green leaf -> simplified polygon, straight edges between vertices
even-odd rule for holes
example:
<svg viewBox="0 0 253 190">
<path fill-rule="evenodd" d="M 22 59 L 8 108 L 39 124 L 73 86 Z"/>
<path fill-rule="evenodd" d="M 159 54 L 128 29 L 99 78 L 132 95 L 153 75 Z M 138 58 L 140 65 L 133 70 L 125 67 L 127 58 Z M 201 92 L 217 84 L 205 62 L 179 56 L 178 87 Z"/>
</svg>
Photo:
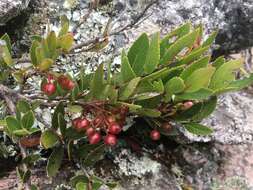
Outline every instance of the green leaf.
<svg viewBox="0 0 253 190">
<path fill-rule="evenodd" d="M 199 100 L 206 99 L 213 95 L 214 92 L 210 89 L 202 88 L 197 91 L 193 92 L 191 92 L 183 93 L 179 95 L 176 96 L 177 99 L 184 100 Z"/>
<path fill-rule="evenodd" d="M 84 175 L 79 175 L 72 177 L 70 180 L 70 184 L 72 187 L 76 187 L 77 184 L 81 182 L 88 183 L 89 181 L 89 179 Z"/>
<path fill-rule="evenodd" d="M 144 116 L 156 118 L 154 117 L 160 117 L 161 116 L 161 112 L 156 109 L 153 109 L 144 108 L 137 110 L 137 113 Z"/>
<path fill-rule="evenodd" d="M 41 136 L 41 143 L 45 149 L 46 149 L 54 147 L 57 143 L 58 145 L 59 139 L 59 138 L 57 134 L 51 130 L 47 130 L 43 132 Z"/>
<path fill-rule="evenodd" d="M 234 72 L 239 69 L 242 65 L 243 64 L 242 60 L 233 60 L 228 62 L 227 62 L 223 64 L 217 69 L 212 78 L 210 83 L 210 87 L 209 88 L 216 90 L 216 89 L 220 89 L 228 87 L 230 83 L 234 81 L 235 80 L 235 76 Z"/>
<path fill-rule="evenodd" d="M 225 60 L 224 56 L 221 56 L 217 58 L 212 64 L 212 66 L 213 66 L 217 69 L 222 65 L 225 63 Z"/>
<path fill-rule="evenodd" d="M 46 169 L 47 170 L 47 174 L 49 177 L 53 177 L 58 173 L 58 169 L 59 170 L 63 159 L 64 153 L 64 149 L 62 147 L 58 147 L 54 149 L 48 160 L 48 161 Z"/>
<path fill-rule="evenodd" d="M 135 91 L 139 83 L 141 78 L 139 77 L 132 79 L 127 85 L 127 86 L 123 88 L 123 89 L 120 93 L 119 99 L 122 100 L 127 100 Z"/>
<path fill-rule="evenodd" d="M 186 23 L 182 25 L 175 29 L 164 37 L 161 41 L 160 46 L 160 51 L 161 57 L 163 57 L 166 51 L 171 45 L 170 41 L 172 37 L 177 36 L 179 38 L 189 33 L 191 28 L 191 24 L 189 22 L 187 23 Z"/>
<path fill-rule="evenodd" d="M 104 88 L 105 87 L 104 82 L 104 75 L 103 64 L 100 64 L 95 73 L 91 82 L 90 88 L 90 92 L 93 98 L 97 99 L 99 100 L 102 94 L 101 93 L 101 92 Z"/>
<path fill-rule="evenodd" d="M 86 166 L 91 166 L 104 157 L 104 153 L 105 147 L 102 143 L 102 145 L 100 144 L 101 145 L 97 145 L 97 147 L 93 149 L 87 154 L 85 156 L 84 161 L 83 159 L 83 164 Z"/>
<path fill-rule="evenodd" d="M 74 189 L 79 190 L 87 190 L 87 183 L 80 182 L 76 184 L 76 188 Z M 92 188 L 92 190 L 93 190 L 93 189 Z"/>
<path fill-rule="evenodd" d="M 158 32 L 151 36 L 151 39 L 149 49 L 147 54 L 147 58 L 146 62 L 144 66 L 144 70 L 147 74 L 151 73 L 156 69 L 158 64 L 159 64 L 160 56 L 160 33 Z"/>
<path fill-rule="evenodd" d="M 55 59 L 56 57 L 57 52 L 56 54 L 57 40 L 56 35 L 54 31 L 51 31 L 47 37 L 46 41 L 47 41 L 49 52 L 50 58 Z"/>
<path fill-rule="evenodd" d="M 31 110 L 32 109 L 30 104 L 25 100 L 19 100 L 17 104 L 17 108 L 20 112 L 25 113 Z"/>
<path fill-rule="evenodd" d="M 64 35 L 60 37 L 59 36 L 58 42 L 58 46 L 62 48 L 64 51 L 68 52 L 71 48 L 74 42 L 74 39 L 72 34 L 68 33 Z"/>
<path fill-rule="evenodd" d="M 81 113 L 83 111 L 83 107 L 79 105 L 73 105 L 69 104 L 67 107 L 68 112 L 73 113 Z"/>
<path fill-rule="evenodd" d="M 11 40 L 8 34 L 6 32 L 0 39 L 1 40 L 5 41 L 7 47 L 10 53 L 12 51 L 11 46 Z"/>
<path fill-rule="evenodd" d="M 30 56 L 32 63 L 34 66 L 38 65 L 37 55 L 36 54 L 36 50 L 40 45 L 40 43 L 36 40 L 32 41 L 32 44 L 30 48 Z"/>
<path fill-rule="evenodd" d="M 27 129 L 28 130 L 33 126 L 35 119 L 34 115 L 32 111 L 29 111 L 23 115 L 21 122 L 23 127 Z"/>
<path fill-rule="evenodd" d="M 151 74 L 146 76 L 142 78 L 141 79 L 142 82 L 146 81 L 150 81 L 154 80 L 161 79 L 169 74 L 172 70 L 173 69 L 168 68 L 164 68 L 162 69 L 152 73 Z"/>
<path fill-rule="evenodd" d="M 2 57 L 3 61 L 9 66 L 13 65 L 13 60 L 10 52 L 7 46 L 5 41 L 0 41 L 0 57 Z"/>
<path fill-rule="evenodd" d="M 165 88 L 164 87 L 163 82 L 160 78 L 158 81 L 155 81 L 152 83 L 154 91 L 162 94 L 163 93 Z"/>
<path fill-rule="evenodd" d="M 184 81 L 179 77 L 175 77 L 171 79 L 165 84 L 165 90 L 166 94 L 170 95 L 180 93 L 184 91 L 185 87 Z"/>
<path fill-rule="evenodd" d="M 207 66 L 210 59 L 210 56 L 206 56 L 202 58 L 201 58 L 198 60 L 194 62 L 186 68 L 185 69 L 180 75 L 180 77 L 184 80 L 186 80 L 192 73 L 198 69 L 202 68 Z"/>
<path fill-rule="evenodd" d="M 200 121 L 205 118 L 207 117 L 215 110 L 217 102 L 217 98 L 216 96 L 212 96 L 209 100 L 202 102 L 204 103 L 199 103 L 201 104 L 201 108 L 200 112 L 193 117 L 193 120 L 196 121 Z"/>
<path fill-rule="evenodd" d="M 234 81 L 229 84 L 228 88 L 235 88 L 236 90 L 240 90 L 252 84 L 253 82 L 253 74 L 250 74 L 250 76 L 239 80 Z"/>
<path fill-rule="evenodd" d="M 43 61 L 36 66 L 38 67 L 40 71 L 46 71 L 47 70 L 53 65 L 54 61 L 52 59 L 46 58 L 42 60 Z"/>
<path fill-rule="evenodd" d="M 121 78 L 122 82 L 127 82 L 131 80 L 136 77 L 136 75 L 133 70 L 130 64 L 129 63 L 127 56 L 124 56 L 124 53 L 122 53 L 121 69 Z"/>
<path fill-rule="evenodd" d="M 184 65 L 189 64 L 194 61 L 200 58 L 201 55 L 206 52 L 209 48 L 209 46 L 207 47 L 201 48 L 191 53 L 180 60 L 179 59 L 178 63 L 175 64 L 177 65 Z"/>
<path fill-rule="evenodd" d="M 31 38 L 32 41 L 36 41 L 41 42 L 43 39 L 43 37 L 39 35 L 32 35 Z"/>
<path fill-rule="evenodd" d="M 14 135 L 22 137 L 21 136 L 31 135 L 29 134 L 31 134 L 27 129 L 23 128 L 23 129 L 14 130 L 13 133 Z"/>
<path fill-rule="evenodd" d="M 64 104 L 63 102 L 59 102 L 59 103 L 56 107 L 53 114 L 52 119 L 52 128 L 57 129 L 59 128 L 58 118 L 58 114 L 61 113 L 64 117 L 65 113 L 64 108 Z"/>
<path fill-rule="evenodd" d="M 128 55 L 127 55 L 130 65 L 134 66 L 132 65 L 134 64 L 136 59 L 137 59 L 137 56 L 144 50 L 142 49 L 147 49 L 148 45 L 149 45 L 149 41 L 148 37 L 146 33 L 143 33 L 133 44 L 130 49 L 129 48 Z"/>
<path fill-rule="evenodd" d="M 198 29 L 184 36 L 179 39 L 172 45 L 168 48 L 165 54 L 162 58 L 160 62 L 160 64 L 169 64 L 175 57 L 175 56 L 185 48 L 188 47 L 188 48 L 192 46 L 195 42 L 197 38 L 199 35 L 199 29 Z"/>
<path fill-rule="evenodd" d="M 187 130 L 188 131 L 191 133 L 198 135 L 210 135 L 213 131 L 212 129 L 200 124 L 196 123 L 186 123 L 188 124 L 184 124 L 184 126 Z"/>
<path fill-rule="evenodd" d="M 17 119 L 12 116 L 7 116 L 5 119 L 7 126 L 7 127 L 10 132 L 12 132 L 16 130 L 18 130 L 22 128 L 20 123 Z"/>
<path fill-rule="evenodd" d="M 209 66 L 205 68 L 201 68 L 199 69 L 194 71 L 190 76 L 186 78 L 185 82 L 186 90 L 184 91 L 189 92 L 193 92 L 197 91 L 202 88 L 208 87 L 210 80 L 212 76 L 215 71 L 215 68 L 211 66 Z"/>
<path fill-rule="evenodd" d="M 35 53 L 36 57 L 37 65 L 43 61 L 43 60 L 46 56 L 44 53 L 43 48 L 41 46 L 40 44 L 40 46 L 35 48 Z"/>
<path fill-rule="evenodd" d="M 58 35 L 59 37 L 64 35 L 67 34 L 67 33 L 69 29 L 69 21 L 66 15 L 62 15 L 60 21 L 61 19 L 61 29 Z"/>
<path fill-rule="evenodd" d="M 189 121 L 193 120 L 194 117 L 200 113 L 202 106 L 202 104 L 198 103 L 200 104 L 195 104 L 190 108 L 186 110 L 179 110 L 173 117 L 174 120 L 179 121 Z"/>
<path fill-rule="evenodd" d="M 202 47 L 209 46 L 213 43 L 218 33 L 218 31 L 215 31 L 203 42 Z"/>
<path fill-rule="evenodd" d="M 27 164 L 32 164 L 32 165 L 42 157 L 38 154 L 31 154 L 27 156 L 22 160 L 22 163 Z"/>
<path fill-rule="evenodd" d="M 63 114 L 62 113 L 58 113 L 58 125 L 60 129 L 62 135 L 64 138 L 66 131 L 66 126 L 67 124 L 65 119 L 64 118 Z"/>
<path fill-rule="evenodd" d="M 143 107 L 141 105 L 131 104 L 123 102 L 116 102 L 120 105 L 123 105 L 127 107 L 128 107 L 130 112 L 135 112 Z"/>
</svg>

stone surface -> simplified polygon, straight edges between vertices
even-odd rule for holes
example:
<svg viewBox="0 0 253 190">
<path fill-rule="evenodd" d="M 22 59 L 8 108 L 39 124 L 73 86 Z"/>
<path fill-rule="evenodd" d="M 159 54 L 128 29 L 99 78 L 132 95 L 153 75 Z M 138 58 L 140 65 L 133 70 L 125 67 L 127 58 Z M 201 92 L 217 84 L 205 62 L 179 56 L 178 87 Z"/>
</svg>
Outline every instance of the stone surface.
<svg viewBox="0 0 253 190">
<path fill-rule="evenodd" d="M 26 9 L 30 1 L 31 0 L 0 0 L 0 25 L 3 25 L 11 19 L 19 15 L 22 10 Z"/>
</svg>

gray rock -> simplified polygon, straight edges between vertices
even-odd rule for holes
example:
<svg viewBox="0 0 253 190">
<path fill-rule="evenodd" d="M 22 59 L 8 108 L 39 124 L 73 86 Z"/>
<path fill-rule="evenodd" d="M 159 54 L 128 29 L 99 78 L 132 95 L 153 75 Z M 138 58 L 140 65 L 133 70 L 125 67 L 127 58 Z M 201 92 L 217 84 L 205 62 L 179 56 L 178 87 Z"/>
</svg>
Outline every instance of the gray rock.
<svg viewBox="0 0 253 190">
<path fill-rule="evenodd" d="M 19 15 L 22 10 L 26 9 L 30 1 L 31 0 L 0 0 L 0 25 L 5 25 L 6 21 L 7 22 L 11 19 Z"/>
</svg>

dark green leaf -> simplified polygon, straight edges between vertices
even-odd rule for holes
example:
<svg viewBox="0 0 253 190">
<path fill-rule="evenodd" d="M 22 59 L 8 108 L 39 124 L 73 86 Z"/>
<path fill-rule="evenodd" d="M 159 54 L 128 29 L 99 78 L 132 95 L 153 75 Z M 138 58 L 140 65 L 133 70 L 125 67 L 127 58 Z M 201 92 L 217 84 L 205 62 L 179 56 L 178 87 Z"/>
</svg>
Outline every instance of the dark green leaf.
<svg viewBox="0 0 253 190">
<path fill-rule="evenodd" d="M 27 129 L 28 130 L 33 126 L 35 119 L 34 115 L 32 111 L 29 111 L 23 115 L 21 122 L 23 127 Z"/>
<path fill-rule="evenodd" d="M 160 51 L 161 57 L 163 57 L 166 51 L 171 45 L 172 43 L 170 41 L 172 37 L 177 36 L 177 38 L 179 38 L 189 33 L 191 28 L 191 24 L 189 22 L 187 23 L 182 25 L 177 28 L 168 34 L 161 40 L 160 47 Z"/>
<path fill-rule="evenodd" d="M 17 104 L 17 108 L 20 112 L 25 113 L 31 110 L 31 105 L 25 100 L 19 100 Z"/>
<path fill-rule="evenodd" d="M 104 82 L 104 75 L 103 64 L 100 64 L 95 73 L 91 82 L 90 88 L 90 92 L 92 96 L 94 99 L 98 99 L 99 100 L 102 94 L 101 93 L 101 92 L 104 88 L 105 87 Z"/>
<path fill-rule="evenodd" d="M 175 56 L 185 48 L 190 47 L 194 44 L 199 35 L 199 29 L 196 30 L 184 36 L 179 39 L 172 45 L 168 48 L 165 54 L 162 58 L 160 62 L 160 64 L 169 64 L 175 57 Z"/>
<path fill-rule="evenodd" d="M 136 77 L 136 75 L 133 70 L 130 64 L 129 65 L 128 57 L 126 56 L 124 56 L 124 52 L 122 52 L 121 68 L 121 78 L 122 82 L 127 82 L 131 80 Z"/>
<path fill-rule="evenodd" d="M 64 149 L 62 147 L 58 147 L 54 149 L 48 160 L 47 166 L 46 170 L 47 168 L 47 174 L 49 177 L 53 177 L 57 174 L 59 169 L 61 165 L 64 154 Z"/>
<path fill-rule="evenodd" d="M 22 128 L 20 123 L 17 119 L 12 116 L 7 116 L 5 119 L 7 126 L 7 127 L 10 132 L 12 132 L 16 130 L 18 130 Z"/>
<path fill-rule="evenodd" d="M 54 129 L 58 129 L 59 128 L 58 121 L 58 114 L 61 113 L 64 117 L 65 113 L 64 108 L 64 103 L 62 102 L 60 102 L 56 107 L 53 114 L 52 119 L 52 126 Z"/>
<path fill-rule="evenodd" d="M 62 113 L 58 113 L 58 125 L 60 129 L 62 135 L 64 138 L 66 131 L 66 119 L 65 121 L 64 117 Z"/>
<path fill-rule="evenodd" d="M 153 118 L 157 117 L 160 117 L 161 116 L 161 112 L 156 109 L 153 109 L 143 108 L 138 110 L 137 109 L 137 113 L 144 116 L 151 117 L 155 117 Z"/>
<path fill-rule="evenodd" d="M 191 53 L 180 60 L 178 62 L 176 65 L 184 65 L 189 64 L 194 61 L 200 58 L 203 53 L 204 53 L 210 48 L 208 47 L 203 47 L 205 48 L 201 48 Z"/>
<path fill-rule="evenodd" d="M 207 117 L 215 110 L 217 102 L 217 98 L 218 97 L 214 96 L 212 97 L 208 100 L 203 102 L 204 103 L 199 103 L 202 105 L 201 108 L 200 112 L 193 117 L 193 120 L 196 121 L 200 121 L 205 118 Z"/>
<path fill-rule="evenodd" d="M 105 147 L 102 143 L 102 145 L 100 145 L 92 150 L 92 151 L 88 153 L 83 161 L 83 164 L 86 166 L 90 166 L 94 164 L 98 161 L 104 157 L 104 151 Z"/>
<path fill-rule="evenodd" d="M 149 43 L 149 41 L 148 37 L 146 33 L 143 33 L 133 44 L 128 52 L 128 55 L 127 55 L 130 65 L 133 65 L 134 64 L 137 57 L 141 51 L 147 47 L 148 47 Z"/>
<path fill-rule="evenodd" d="M 158 64 L 159 64 L 160 56 L 160 33 L 158 32 L 154 34 L 153 34 L 151 38 L 149 49 L 147 54 L 147 58 L 146 62 L 144 66 L 144 70 L 147 74 L 151 73 L 156 69 Z"/>
<path fill-rule="evenodd" d="M 210 89 L 202 88 L 198 90 L 199 91 L 184 93 L 176 96 L 177 99 L 182 100 L 199 100 L 206 99 L 213 95 L 214 92 Z"/>
<path fill-rule="evenodd" d="M 135 91 L 139 83 L 141 78 L 139 77 L 132 79 L 127 85 L 127 86 L 123 88 L 122 92 L 120 94 L 119 99 L 122 100 L 127 100 Z"/>
<path fill-rule="evenodd" d="M 210 135 L 213 131 L 212 129 L 200 124 L 196 123 L 188 123 L 183 125 L 185 126 L 184 127 L 191 133 L 198 135 Z"/>
</svg>

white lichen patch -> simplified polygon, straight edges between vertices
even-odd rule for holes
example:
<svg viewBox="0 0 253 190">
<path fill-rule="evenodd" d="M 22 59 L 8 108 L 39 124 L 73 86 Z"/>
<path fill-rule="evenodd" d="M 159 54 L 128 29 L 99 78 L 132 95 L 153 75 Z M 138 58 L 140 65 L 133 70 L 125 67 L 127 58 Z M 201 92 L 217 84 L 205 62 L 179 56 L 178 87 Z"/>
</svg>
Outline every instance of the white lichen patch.
<svg viewBox="0 0 253 190">
<path fill-rule="evenodd" d="M 161 167 L 160 163 L 157 162 L 151 159 L 146 155 L 139 158 L 134 154 L 132 154 L 129 150 L 125 149 L 123 149 L 119 155 L 115 158 L 114 163 L 116 163 L 119 167 L 119 172 L 127 176 L 135 176 L 141 178 L 146 174 L 152 173 L 150 174 L 156 174 L 160 171 Z"/>
</svg>

